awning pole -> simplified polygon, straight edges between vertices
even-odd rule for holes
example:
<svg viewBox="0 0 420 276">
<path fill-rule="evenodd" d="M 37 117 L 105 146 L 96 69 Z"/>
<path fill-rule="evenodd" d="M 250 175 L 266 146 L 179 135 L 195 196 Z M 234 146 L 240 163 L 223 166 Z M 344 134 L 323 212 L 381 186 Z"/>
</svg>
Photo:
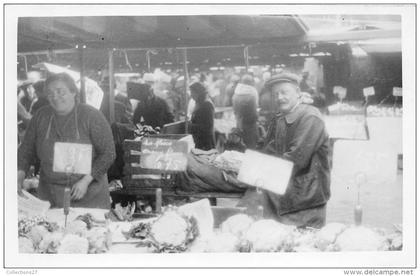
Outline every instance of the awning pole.
<svg viewBox="0 0 420 276">
<path fill-rule="evenodd" d="M 185 133 L 188 133 L 188 105 L 189 101 L 188 96 L 188 91 L 189 87 L 188 86 L 189 82 L 189 78 L 187 60 L 187 48 L 183 49 L 183 57 L 184 71 L 184 75 L 185 93 Z"/>
<path fill-rule="evenodd" d="M 115 118 L 114 110 L 115 112 L 114 103 L 114 70 L 113 53 L 113 49 L 110 49 L 108 52 L 108 59 L 109 63 L 108 67 L 109 71 L 108 76 L 109 74 L 109 120 L 112 125 L 113 122 L 114 124 Z"/>
<path fill-rule="evenodd" d="M 150 57 L 150 52 L 148 49 L 146 52 L 147 63 L 148 69 L 149 74 L 151 72 L 151 68 Z"/>
<path fill-rule="evenodd" d="M 25 72 L 27 75 L 28 71 L 28 66 L 27 59 L 26 55 L 23 55 L 24 62 Z"/>
<path fill-rule="evenodd" d="M 249 65 L 249 46 L 246 46 L 244 49 L 244 57 L 246 69 L 247 74 L 248 73 Z"/>
<path fill-rule="evenodd" d="M 80 74 L 80 102 L 82 103 L 86 103 L 86 94 L 85 85 L 84 66 L 84 48 L 86 48 L 86 46 L 84 45 L 79 45 L 79 56 Z"/>
</svg>

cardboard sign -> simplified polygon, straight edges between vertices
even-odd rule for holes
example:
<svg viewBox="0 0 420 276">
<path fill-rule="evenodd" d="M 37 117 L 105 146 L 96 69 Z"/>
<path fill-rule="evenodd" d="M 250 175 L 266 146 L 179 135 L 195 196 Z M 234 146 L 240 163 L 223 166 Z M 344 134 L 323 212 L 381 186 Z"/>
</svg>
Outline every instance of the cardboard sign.
<svg viewBox="0 0 420 276">
<path fill-rule="evenodd" d="M 249 185 L 254 186 L 268 190 L 277 194 L 284 194 L 288 185 L 291 175 L 293 167 L 293 163 L 289 161 L 276 157 L 250 150 L 246 150 L 243 161 L 238 174 L 238 180 Z"/>
<path fill-rule="evenodd" d="M 185 171 L 187 166 L 188 143 L 184 141 L 175 140 L 159 138 L 145 137 L 142 141 L 141 147 L 140 166 L 145 169 L 150 169 L 155 170 L 161 172 L 170 172 Z"/>
<path fill-rule="evenodd" d="M 402 97 L 402 88 L 400 87 L 393 87 L 393 96 L 396 97 Z"/>
<path fill-rule="evenodd" d="M 90 144 L 66 143 L 62 142 L 56 142 L 54 145 L 53 170 L 54 172 L 65 173 L 82 174 L 87 175 L 91 174 L 92 158 L 92 145 Z M 70 167 L 72 169 L 69 171 Z"/>
<path fill-rule="evenodd" d="M 375 95 L 375 90 L 373 86 L 369 87 L 367 87 L 363 89 L 363 95 L 366 97 Z"/>
</svg>

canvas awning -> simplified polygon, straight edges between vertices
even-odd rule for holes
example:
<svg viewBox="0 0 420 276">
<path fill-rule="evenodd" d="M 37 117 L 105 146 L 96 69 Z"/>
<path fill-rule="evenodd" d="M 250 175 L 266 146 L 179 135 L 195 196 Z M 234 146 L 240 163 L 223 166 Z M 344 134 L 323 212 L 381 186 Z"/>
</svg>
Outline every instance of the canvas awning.
<svg viewBox="0 0 420 276">
<path fill-rule="evenodd" d="M 229 15 L 213 15 L 207 16 L 202 15 L 198 16 L 101 16 L 79 17 L 23 17 L 18 20 L 18 53 L 53 49 L 53 50 L 74 48 L 76 44 L 83 44 L 90 48 L 166 48 L 235 45 L 285 41 L 289 42 L 298 41 L 306 34 L 307 28 L 298 16 L 290 15 L 267 16 Z"/>
</svg>

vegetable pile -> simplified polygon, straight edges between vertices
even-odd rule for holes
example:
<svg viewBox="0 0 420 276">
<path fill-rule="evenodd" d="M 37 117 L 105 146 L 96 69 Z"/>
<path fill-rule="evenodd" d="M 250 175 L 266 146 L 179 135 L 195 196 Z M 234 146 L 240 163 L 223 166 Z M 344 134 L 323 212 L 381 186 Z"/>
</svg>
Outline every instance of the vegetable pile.
<svg viewBox="0 0 420 276">
<path fill-rule="evenodd" d="M 182 214 L 178 211 L 176 207 L 168 206 L 164 211 L 162 215 L 152 222 L 146 223 L 142 222 L 135 224 L 126 235 L 127 239 L 131 238 L 140 239 L 138 246 L 145 246 L 152 247 L 154 252 L 161 253 L 161 252 L 172 253 L 183 252 L 187 250 L 189 245 L 195 240 L 199 233 L 196 219 L 193 216 L 189 217 Z"/>
<path fill-rule="evenodd" d="M 373 229 L 363 226 L 349 226 L 339 223 L 329 223 L 321 229 L 307 228 L 297 228 L 293 226 L 282 224 L 274 220 L 264 219 L 255 221 L 243 213 L 229 218 L 214 232 L 213 236 L 205 240 L 198 238 L 190 247 L 190 252 L 308 252 L 331 251 L 372 251 L 395 250 L 402 250 L 402 233 L 400 229 L 390 234 L 386 234 L 382 229 Z"/>
<path fill-rule="evenodd" d="M 48 253 L 71 254 L 102 253 L 107 252 L 111 244 L 111 234 L 104 222 L 95 220 L 91 214 L 85 214 L 68 223 L 66 227 L 60 227 L 55 223 L 48 222 L 44 217 L 21 218 L 18 223 L 19 245 L 19 253 Z"/>
<path fill-rule="evenodd" d="M 383 107 L 375 105 L 371 105 L 367 107 L 367 116 L 372 117 L 401 117 L 403 112 L 402 109 L 403 108 L 395 107 Z"/>
</svg>

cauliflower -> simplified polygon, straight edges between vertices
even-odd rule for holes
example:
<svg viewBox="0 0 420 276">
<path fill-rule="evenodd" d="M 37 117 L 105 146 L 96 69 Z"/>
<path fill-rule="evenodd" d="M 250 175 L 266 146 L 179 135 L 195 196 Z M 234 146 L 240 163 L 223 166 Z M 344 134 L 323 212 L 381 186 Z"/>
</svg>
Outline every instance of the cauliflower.
<svg viewBox="0 0 420 276">
<path fill-rule="evenodd" d="M 99 227 L 94 227 L 86 233 L 86 238 L 88 239 L 89 243 L 89 253 L 103 253 L 107 251 L 110 247 L 112 242 L 111 237 L 111 233 L 107 228 Z"/>
<path fill-rule="evenodd" d="M 297 252 L 301 252 L 320 251 L 315 247 L 316 241 L 316 236 L 315 232 L 311 231 L 306 231 L 302 233 L 298 231 L 295 231 L 294 234 L 293 247 L 293 251 Z"/>
<path fill-rule="evenodd" d="M 86 236 L 87 229 L 87 225 L 84 221 L 80 220 L 75 220 L 71 222 L 66 226 L 65 231 L 66 234 L 71 234 L 78 235 L 82 237 Z"/>
<path fill-rule="evenodd" d="M 50 233 L 46 234 L 38 246 L 38 252 L 43 253 L 57 253 L 57 248 L 59 247 L 60 243 L 63 238 L 64 234 L 61 232 L 52 232 L 54 233 Z"/>
<path fill-rule="evenodd" d="M 222 222 L 221 228 L 222 232 L 226 233 L 230 233 L 239 237 L 243 236 L 245 234 L 252 224 L 254 222 L 252 218 L 244 214 L 240 214 L 229 217 L 226 221 Z"/>
<path fill-rule="evenodd" d="M 214 234 L 214 236 L 210 238 L 207 242 L 207 246 L 205 250 L 205 252 L 237 252 L 239 249 L 239 245 L 240 241 L 237 236 L 231 233 L 225 232 L 219 232 Z"/>
<path fill-rule="evenodd" d="M 286 225 L 281 224 L 273 220 L 269 219 L 265 219 L 253 223 L 245 235 L 245 239 L 250 243 L 251 250 L 257 252 L 270 252 L 277 251 L 281 249 L 289 242 L 293 234 L 294 227 Z"/>
<path fill-rule="evenodd" d="M 196 240 L 192 242 L 191 246 L 189 247 L 188 251 L 192 253 L 201 253 L 206 252 L 208 244 L 208 239 L 198 238 Z"/>
<path fill-rule="evenodd" d="M 27 237 L 31 239 L 36 248 L 45 236 L 49 233 L 47 229 L 44 226 L 40 225 L 35 225 L 37 226 L 33 226 L 27 235 Z"/>
<path fill-rule="evenodd" d="M 89 243 L 87 239 L 73 234 L 68 234 L 61 240 L 61 244 L 58 248 L 57 253 L 62 254 L 87 254 L 88 252 L 89 247 Z"/>
<path fill-rule="evenodd" d="M 31 240 L 31 239 L 24 237 L 19 237 L 19 241 L 18 239 L 19 245 L 19 253 L 35 253 L 35 249 L 33 244 Z"/>
<path fill-rule="evenodd" d="M 390 250 L 402 250 L 403 246 L 403 238 L 401 234 L 397 234 L 392 237 L 390 246 Z"/>
<path fill-rule="evenodd" d="M 188 224 L 185 218 L 181 217 L 175 210 L 166 212 L 152 224 L 150 233 L 153 237 L 156 242 L 160 244 L 166 244 L 176 246 L 180 246 L 186 241 L 188 232 Z"/>
<path fill-rule="evenodd" d="M 338 250 L 345 251 L 372 251 L 381 250 L 384 243 L 385 238 L 376 233 L 372 230 L 363 226 L 356 226 L 347 229 L 337 237 L 335 244 Z"/>
<path fill-rule="evenodd" d="M 343 232 L 346 228 L 347 227 L 343 224 L 339 223 L 329 223 L 321 229 L 316 234 L 316 238 L 317 240 L 315 246 L 320 249 L 320 250 L 325 251 L 329 245 L 334 243 L 338 235 Z"/>
</svg>

